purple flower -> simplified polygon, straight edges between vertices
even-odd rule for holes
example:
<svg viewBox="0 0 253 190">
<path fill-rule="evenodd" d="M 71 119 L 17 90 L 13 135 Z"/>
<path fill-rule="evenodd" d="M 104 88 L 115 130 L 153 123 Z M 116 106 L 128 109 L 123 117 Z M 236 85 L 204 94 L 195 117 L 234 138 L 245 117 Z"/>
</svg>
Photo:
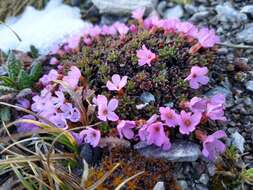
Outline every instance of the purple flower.
<svg viewBox="0 0 253 190">
<path fill-rule="evenodd" d="M 83 138 L 80 134 L 75 132 L 71 132 L 71 134 L 76 141 L 78 145 L 81 145 L 82 144 L 84 139 Z"/>
<path fill-rule="evenodd" d="M 123 23 L 117 22 L 113 25 L 119 33 L 120 34 L 120 38 L 124 38 L 127 33 L 128 33 L 129 29 L 129 27 Z"/>
<path fill-rule="evenodd" d="M 202 113 L 206 111 L 207 104 L 207 100 L 202 98 L 197 97 L 193 97 L 188 104 L 188 106 L 191 110 L 191 111 L 195 112 L 199 112 Z"/>
<path fill-rule="evenodd" d="M 31 106 L 32 111 L 37 112 L 41 112 L 45 109 L 51 107 L 53 107 L 53 105 L 51 101 L 52 94 L 50 93 L 52 92 L 50 92 L 45 89 L 41 91 L 41 95 L 40 96 L 38 95 L 34 96 L 32 99 L 34 102 Z"/>
<path fill-rule="evenodd" d="M 127 78 L 129 77 L 125 76 L 124 75 L 121 79 L 120 75 L 116 74 L 115 73 L 112 77 L 112 81 L 107 81 L 107 85 L 106 83 L 107 88 L 111 91 L 120 91 L 127 83 Z"/>
<path fill-rule="evenodd" d="M 81 117 L 79 110 L 77 108 L 73 108 L 73 105 L 70 103 L 65 103 L 67 104 L 63 104 L 60 108 L 63 113 L 63 115 L 65 119 L 69 119 L 72 122 L 76 122 L 80 121 L 80 117 Z"/>
<path fill-rule="evenodd" d="M 197 37 L 198 35 L 198 30 L 196 26 L 189 22 L 179 22 L 176 27 L 178 31 L 183 33 L 189 36 L 193 37 Z"/>
<path fill-rule="evenodd" d="M 209 82 L 209 78 L 206 76 L 208 72 L 208 68 L 206 67 L 193 66 L 191 69 L 191 73 L 190 74 L 185 80 L 189 81 L 190 85 L 190 87 L 194 89 L 198 89 L 201 85 L 205 85 Z"/>
<path fill-rule="evenodd" d="M 132 25 L 131 24 L 129 28 L 132 33 L 137 33 L 138 31 L 137 27 L 133 24 Z"/>
<path fill-rule="evenodd" d="M 143 18 L 145 11 L 145 7 L 142 7 L 138 8 L 132 12 L 132 18 L 136 19 L 140 24 L 143 22 Z"/>
<path fill-rule="evenodd" d="M 30 106 L 30 101 L 24 98 L 20 98 L 22 99 L 18 99 L 16 105 L 23 108 L 28 109 Z"/>
<path fill-rule="evenodd" d="M 149 66 L 151 66 L 151 62 L 156 59 L 156 55 L 148 49 L 147 49 L 145 45 L 144 46 L 143 44 L 142 49 L 137 50 L 138 63 L 140 67 L 141 66 L 142 66 L 146 64 Z"/>
<path fill-rule="evenodd" d="M 88 127 L 88 128 L 83 130 L 83 131 L 80 132 L 80 136 L 81 136 L 83 140 L 84 138 L 85 143 L 88 143 L 94 147 L 96 147 L 99 143 L 101 136 L 101 134 L 99 130 L 96 130 L 92 128 Z"/>
<path fill-rule="evenodd" d="M 203 114 L 196 112 L 198 113 L 188 113 L 184 111 L 181 111 L 181 112 L 178 118 L 179 130 L 181 134 L 186 134 L 188 135 L 196 129 L 196 127 L 200 122 L 202 115 Z"/>
<path fill-rule="evenodd" d="M 177 27 L 177 25 L 181 22 L 177 19 L 163 19 L 165 20 L 160 20 L 159 27 L 161 27 L 166 31 L 175 31 Z"/>
<path fill-rule="evenodd" d="M 144 28 L 146 29 L 150 29 L 154 28 L 159 27 L 160 23 L 160 20 L 158 16 L 151 16 L 153 17 L 149 17 L 144 20 Z"/>
<path fill-rule="evenodd" d="M 51 70 L 50 71 L 47 75 L 43 75 L 40 79 L 39 81 L 45 86 L 49 84 L 51 82 L 55 80 L 57 80 L 57 79 L 59 75 L 57 71 L 53 69 Z"/>
<path fill-rule="evenodd" d="M 121 120 L 117 126 L 117 129 L 121 139 L 122 138 L 124 137 L 128 139 L 132 139 L 134 137 L 134 133 L 133 130 L 136 126 L 136 125 L 135 121 L 123 120 Z"/>
<path fill-rule="evenodd" d="M 145 124 L 139 129 L 138 134 L 140 138 L 142 141 L 146 141 L 147 139 L 147 134 L 148 136 L 147 130 L 148 126 L 155 122 L 156 122 L 159 117 L 157 114 L 152 115 L 147 121 L 146 124 Z"/>
<path fill-rule="evenodd" d="M 157 146 L 161 147 L 165 150 L 169 150 L 171 146 L 170 140 L 169 139 L 166 135 L 164 130 L 163 125 L 161 122 L 156 122 L 148 126 L 147 131 L 148 135 L 147 138 L 147 142 L 149 145 L 154 144 Z"/>
<path fill-rule="evenodd" d="M 79 35 L 74 35 L 67 40 L 67 44 L 64 46 L 64 50 L 66 51 L 70 51 L 78 47 L 79 45 L 81 36 L 78 34 Z"/>
<path fill-rule="evenodd" d="M 165 121 L 166 125 L 168 125 L 170 127 L 174 127 L 178 124 L 177 122 L 178 114 L 172 109 L 168 107 L 164 108 L 166 107 L 160 107 L 159 109 L 161 116 L 161 120 L 164 121 Z"/>
<path fill-rule="evenodd" d="M 102 28 L 102 32 L 100 32 L 104 35 L 109 35 L 113 36 L 116 35 L 117 31 L 115 27 L 114 26 L 110 26 L 104 25 Z"/>
<path fill-rule="evenodd" d="M 52 103 L 56 108 L 60 108 L 64 103 L 65 99 L 65 97 L 62 91 L 57 91 L 54 93 L 58 96 L 56 97 L 52 97 L 51 99 Z"/>
<path fill-rule="evenodd" d="M 212 47 L 217 43 L 220 41 L 219 37 L 216 35 L 214 29 L 210 30 L 207 28 L 204 28 L 200 29 L 200 30 L 197 35 L 198 40 L 202 47 L 203 47 L 207 48 Z"/>
<path fill-rule="evenodd" d="M 33 132 L 39 129 L 39 127 L 33 124 L 29 123 L 19 123 L 15 125 L 19 128 L 17 128 L 17 132 Z M 32 115 L 25 115 L 20 118 L 21 119 L 26 119 L 35 120 L 36 122 L 36 118 Z"/>
<path fill-rule="evenodd" d="M 91 27 L 89 30 L 89 35 L 94 38 L 99 36 L 101 34 L 102 30 L 99 26 L 96 25 L 96 26 Z"/>
<path fill-rule="evenodd" d="M 68 129 L 68 127 L 67 122 L 62 113 L 59 113 L 52 115 L 48 118 L 50 122 L 51 121 L 54 125 L 55 124 L 57 128 L 60 128 L 64 130 Z"/>
<path fill-rule="evenodd" d="M 118 100 L 116 99 L 111 99 L 108 104 L 108 101 L 106 97 L 102 95 L 98 95 L 96 99 L 96 101 L 98 108 L 98 116 L 97 116 L 100 120 L 105 121 L 109 120 L 110 121 L 117 121 L 119 119 L 118 115 L 114 112 L 118 106 Z"/>
<path fill-rule="evenodd" d="M 226 137 L 226 135 L 224 131 L 220 130 L 218 131 L 217 131 L 211 135 L 207 136 L 203 142 L 203 148 L 202 152 L 204 156 L 213 161 L 219 156 L 219 154 L 225 153 L 224 152 L 226 148 L 225 144 L 221 141 L 218 139 L 225 137 Z"/>
<path fill-rule="evenodd" d="M 50 65 L 55 65 L 59 64 L 59 60 L 57 58 L 53 57 L 52 57 L 49 62 Z"/>
<path fill-rule="evenodd" d="M 223 105 L 215 105 L 208 103 L 207 106 L 206 116 L 212 120 L 215 120 L 226 121 L 226 117 L 224 115 L 224 109 Z"/>
<path fill-rule="evenodd" d="M 75 66 L 71 66 L 70 71 L 69 70 L 68 75 L 63 77 L 63 81 L 67 83 L 70 87 L 74 89 L 78 86 L 79 80 L 81 76 L 81 73 L 79 69 Z"/>
</svg>

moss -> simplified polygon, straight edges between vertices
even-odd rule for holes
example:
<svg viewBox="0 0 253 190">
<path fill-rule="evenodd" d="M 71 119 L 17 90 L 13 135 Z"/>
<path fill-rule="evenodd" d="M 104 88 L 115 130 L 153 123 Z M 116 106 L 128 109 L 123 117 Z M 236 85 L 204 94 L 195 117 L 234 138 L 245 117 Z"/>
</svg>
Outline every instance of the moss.
<svg viewBox="0 0 253 190">
<path fill-rule="evenodd" d="M 107 60 L 107 61 L 112 62 L 116 62 L 118 60 L 118 56 L 116 52 L 117 51 L 113 51 L 108 55 Z"/>
<path fill-rule="evenodd" d="M 169 59 L 176 56 L 176 49 L 173 47 L 166 47 L 168 46 L 165 47 L 158 50 L 159 54 L 159 58 L 162 59 Z"/>
</svg>

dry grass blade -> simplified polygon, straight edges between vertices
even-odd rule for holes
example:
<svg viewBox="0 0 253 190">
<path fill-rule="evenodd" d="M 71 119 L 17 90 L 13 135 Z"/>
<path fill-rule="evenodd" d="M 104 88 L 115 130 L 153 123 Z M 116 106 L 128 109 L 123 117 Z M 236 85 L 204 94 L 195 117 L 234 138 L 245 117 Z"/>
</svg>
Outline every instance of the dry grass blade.
<svg viewBox="0 0 253 190">
<path fill-rule="evenodd" d="M 141 172 L 140 172 L 128 178 L 118 185 L 115 189 L 115 190 L 119 190 L 127 183 L 137 177 L 144 173 L 144 171 L 143 171 Z"/>
<path fill-rule="evenodd" d="M 91 186 L 86 189 L 89 190 L 94 190 L 100 185 L 114 172 L 120 165 L 119 163 L 115 165 L 110 171 L 105 173 L 103 177 L 102 177 Z"/>
<path fill-rule="evenodd" d="M 18 34 L 8 25 L 5 23 L 1 21 L 0 20 L 0 24 L 2 24 L 8 28 L 15 36 L 21 43 L 22 40 Z"/>
<path fill-rule="evenodd" d="M 89 169 L 87 162 L 84 160 L 83 161 L 83 165 L 84 165 L 82 177 L 81 182 L 81 186 L 84 186 L 85 181 L 88 179 Z"/>
</svg>

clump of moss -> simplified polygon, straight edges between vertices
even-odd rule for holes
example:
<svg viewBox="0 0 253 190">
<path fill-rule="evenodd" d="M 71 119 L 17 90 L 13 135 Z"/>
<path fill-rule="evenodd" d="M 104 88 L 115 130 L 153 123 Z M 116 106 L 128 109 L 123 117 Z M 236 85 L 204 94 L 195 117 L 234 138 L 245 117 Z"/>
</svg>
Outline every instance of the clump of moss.
<svg viewBox="0 0 253 190">
<path fill-rule="evenodd" d="M 203 94 L 204 87 L 197 91 L 190 89 L 188 84 L 183 80 L 188 76 L 193 65 L 206 66 L 211 68 L 214 60 L 214 55 L 215 51 L 212 49 L 202 49 L 195 54 L 190 54 L 188 50 L 197 42 L 193 41 L 191 42 L 186 38 L 174 33 L 164 35 L 163 31 L 158 31 L 151 33 L 144 29 L 138 29 L 138 33 L 128 33 L 124 40 L 110 36 L 101 36 L 94 41 L 92 45 L 88 46 L 81 42 L 81 51 L 70 54 L 64 58 L 76 63 L 82 68 L 83 74 L 87 79 L 91 89 L 95 90 L 95 94 L 103 94 L 109 90 L 105 87 L 107 80 L 110 80 L 113 74 L 118 74 L 122 76 L 128 76 L 128 84 L 124 89 L 124 96 L 119 97 L 121 103 L 117 109 L 121 119 L 125 119 L 148 118 L 147 110 L 141 111 L 136 109 L 136 104 L 142 104 L 139 97 L 144 92 L 148 92 L 156 97 L 156 101 L 148 113 L 152 113 L 161 106 L 163 106 L 169 102 L 173 102 L 174 107 L 179 109 L 180 101 L 186 97 L 190 98 L 197 95 Z M 145 66 L 140 67 L 138 64 L 138 59 L 136 55 L 136 51 L 141 48 L 144 43 L 152 52 L 158 56 L 157 60 L 153 62 L 151 67 Z"/>
<path fill-rule="evenodd" d="M 120 163 L 120 167 L 114 172 L 112 174 L 104 183 L 97 188 L 99 190 L 109 189 L 113 189 L 127 178 L 132 176 L 139 172 L 145 171 L 142 175 L 134 179 L 127 183 L 124 189 L 133 190 L 153 189 L 153 188 L 158 181 L 163 181 L 165 184 L 165 190 L 173 190 L 177 189 L 175 181 L 172 174 L 172 164 L 163 160 L 148 158 L 144 157 L 140 155 L 136 152 L 131 149 L 120 147 L 116 147 L 118 148 L 113 148 L 110 152 L 108 151 L 106 156 L 103 160 L 99 168 L 94 168 L 92 172 L 90 172 L 89 180 L 86 184 L 87 186 L 95 180 L 96 180 L 104 174 L 103 172 L 106 171 L 111 170 L 116 163 Z"/>
</svg>

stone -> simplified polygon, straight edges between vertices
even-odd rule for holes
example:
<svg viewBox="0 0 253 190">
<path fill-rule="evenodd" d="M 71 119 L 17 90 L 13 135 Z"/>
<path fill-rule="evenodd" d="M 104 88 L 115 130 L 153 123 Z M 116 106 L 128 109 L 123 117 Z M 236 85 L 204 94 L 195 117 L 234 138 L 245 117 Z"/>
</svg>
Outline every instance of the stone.
<svg viewBox="0 0 253 190">
<path fill-rule="evenodd" d="M 199 182 L 205 185 L 207 185 L 209 181 L 209 178 L 207 174 L 203 173 L 200 177 Z"/>
<path fill-rule="evenodd" d="M 140 97 L 140 100 L 144 103 L 148 103 L 156 101 L 155 100 L 155 99 L 154 95 L 148 92 L 143 92 Z"/>
<path fill-rule="evenodd" d="M 129 14 L 134 10 L 140 7 L 146 7 L 146 11 L 149 12 L 150 12 L 155 9 L 155 8 L 157 4 L 157 0 L 130 0 L 132 1 L 126 0 L 92 0 L 92 1 L 97 8 L 99 9 L 100 13 L 105 13 L 119 15 L 124 15 Z"/>
<path fill-rule="evenodd" d="M 166 10 L 167 2 L 166 1 L 162 1 L 158 4 L 157 9 L 158 13 L 161 15 L 163 15 L 165 8 Z"/>
<path fill-rule="evenodd" d="M 251 17 L 253 17 L 253 5 L 247 5 L 243 7 L 240 12 L 243 13 L 244 13 L 250 16 Z"/>
<path fill-rule="evenodd" d="M 238 132 L 237 131 L 231 135 L 231 142 L 242 154 L 244 151 L 244 146 L 245 140 L 243 136 Z"/>
<path fill-rule="evenodd" d="M 161 182 L 157 182 L 153 189 L 154 190 L 165 190 L 164 182 L 159 181 Z"/>
<path fill-rule="evenodd" d="M 167 151 L 162 150 L 161 148 L 153 145 L 148 145 L 144 142 L 137 143 L 134 148 L 141 154 L 147 157 L 150 157 L 164 159 L 169 161 L 184 162 L 193 162 L 197 160 L 201 154 L 200 150 L 199 145 L 189 141 L 180 140 L 176 140 L 172 145 L 171 149 Z"/>
<path fill-rule="evenodd" d="M 32 94 L 33 93 L 32 90 L 33 89 L 27 88 L 22 90 L 17 94 L 16 99 L 25 98 L 27 96 Z"/>
<path fill-rule="evenodd" d="M 101 159 L 102 155 L 102 149 L 99 147 L 95 147 L 94 149 L 91 145 L 87 144 L 83 144 L 81 147 L 80 156 L 80 158 L 84 159 L 88 164 L 89 165 L 94 165 L 98 163 Z"/>
<path fill-rule="evenodd" d="M 217 5 L 215 8 L 215 9 L 217 13 L 217 19 L 222 22 L 229 22 L 236 23 L 244 21 L 247 21 L 247 16 L 243 13 L 238 12 L 240 11 L 235 10 L 231 4 L 232 3 L 227 2 L 226 3 Z"/>
<path fill-rule="evenodd" d="M 177 183 L 181 190 L 189 190 L 187 182 L 184 180 L 178 180 Z"/>
<path fill-rule="evenodd" d="M 213 162 L 209 162 L 207 165 L 208 174 L 211 176 L 214 176 L 216 171 L 216 167 L 214 163 Z"/>
<path fill-rule="evenodd" d="M 178 19 L 182 17 L 184 13 L 183 9 L 181 5 L 178 5 L 172 8 L 167 9 L 164 13 L 164 18 L 170 19 L 175 18 L 177 18 Z"/>
<path fill-rule="evenodd" d="M 190 19 L 193 23 L 194 22 L 202 21 L 202 20 L 207 18 L 209 14 L 209 12 L 207 11 L 201 11 L 203 12 L 198 12 L 193 15 Z"/>
<path fill-rule="evenodd" d="M 251 24 L 249 24 L 245 26 L 245 29 L 244 29 L 236 35 L 236 39 L 240 42 L 244 42 L 249 44 L 253 44 L 253 23 Z"/>
<path fill-rule="evenodd" d="M 205 186 L 200 184 L 196 184 L 196 190 L 208 190 L 210 189 Z"/>
<path fill-rule="evenodd" d="M 253 80 L 248 81 L 245 85 L 247 90 L 251 91 L 252 93 L 253 91 Z"/>
<path fill-rule="evenodd" d="M 187 10 L 185 11 L 191 15 L 195 14 L 198 10 L 197 7 L 192 4 L 188 4 L 184 5 L 184 9 Z"/>
</svg>

